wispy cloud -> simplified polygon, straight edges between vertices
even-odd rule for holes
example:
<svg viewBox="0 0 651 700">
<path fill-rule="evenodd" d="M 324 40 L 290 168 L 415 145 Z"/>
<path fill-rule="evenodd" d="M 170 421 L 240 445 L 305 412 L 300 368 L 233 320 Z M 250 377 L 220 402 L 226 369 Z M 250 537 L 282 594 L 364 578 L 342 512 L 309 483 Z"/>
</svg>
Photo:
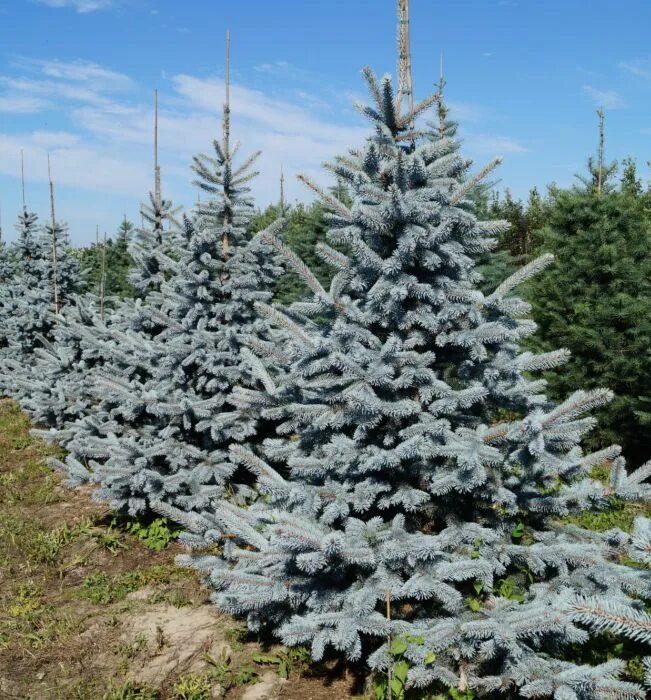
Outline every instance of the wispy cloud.
<svg viewBox="0 0 651 700">
<path fill-rule="evenodd" d="M 617 65 L 622 69 L 630 73 L 635 76 L 648 80 L 651 79 L 651 59 L 637 59 L 629 61 L 622 61 Z"/>
<path fill-rule="evenodd" d="M 616 90 L 601 90 L 589 85 L 584 85 L 582 88 L 584 94 L 592 100 L 596 106 L 602 107 L 606 109 L 622 109 L 626 107 L 626 104 L 622 96 Z"/>
<path fill-rule="evenodd" d="M 54 8 L 70 8 L 76 10 L 79 14 L 84 14 L 108 9 L 116 6 L 116 0 L 33 0 L 39 4 Z"/>
<path fill-rule="evenodd" d="M 6 93 L 0 96 L 0 112 L 27 113 L 35 113 L 51 107 L 62 102 L 110 106 L 115 93 L 124 92 L 133 89 L 134 84 L 128 76 L 89 62 L 42 61 L 20 57 L 14 61 L 14 67 L 27 74 L 20 77 L 0 76 L 0 87 L 4 87 Z"/>
<path fill-rule="evenodd" d="M 256 72 L 290 79 L 303 80 L 313 79 L 314 75 L 312 72 L 301 68 L 285 60 L 275 60 L 277 61 L 261 63 L 253 67 Z"/>
<path fill-rule="evenodd" d="M 483 134 L 470 134 L 466 137 L 465 142 L 470 149 L 478 153 L 488 155 L 497 156 L 509 154 L 527 153 L 529 149 L 514 139 L 506 136 Z"/>
<path fill-rule="evenodd" d="M 0 76 L 0 83 L 14 100 L 23 99 L 23 106 L 43 107 L 45 103 L 56 109 L 66 129 L 55 132 L 44 132 L 0 134 L 0 172 L 16 175 L 15 154 L 23 147 L 37 179 L 43 177 L 45 152 L 52 151 L 57 180 L 61 184 L 88 190 L 133 196 L 135 201 L 144 195 L 151 184 L 150 164 L 153 115 L 150 100 L 135 99 L 138 88 L 129 77 L 96 64 L 20 59 L 14 64 L 24 72 L 15 76 Z M 253 183 L 254 194 L 262 204 L 277 199 L 279 169 L 282 163 L 286 174 L 304 172 L 324 184 L 328 179 L 320 167 L 321 162 L 363 141 L 367 129 L 356 122 L 346 124 L 333 119 L 326 96 L 306 91 L 288 91 L 283 100 L 236 82 L 231 85 L 233 133 L 245 137 L 242 152 L 263 151 L 259 163 L 260 175 Z M 212 139 L 219 135 L 225 86 L 222 79 L 183 74 L 169 77 L 169 88 L 161 93 L 159 136 L 164 180 L 170 195 L 176 199 L 188 196 L 192 177 L 188 166 L 194 153 L 209 149 Z M 286 186 L 288 199 L 308 199 L 312 196 L 289 177 Z"/>
<path fill-rule="evenodd" d="M 79 83 L 90 83 L 98 91 L 111 91 L 128 89 L 133 86 L 133 81 L 125 74 L 101 66 L 96 63 L 85 61 L 40 60 L 19 56 L 14 59 L 13 66 L 34 73 L 39 73 L 49 78 Z"/>
<path fill-rule="evenodd" d="M 0 113 L 26 114 L 39 112 L 47 106 L 47 101 L 34 96 L 16 95 L 17 96 L 8 95 L 6 96 L 0 96 Z"/>
</svg>

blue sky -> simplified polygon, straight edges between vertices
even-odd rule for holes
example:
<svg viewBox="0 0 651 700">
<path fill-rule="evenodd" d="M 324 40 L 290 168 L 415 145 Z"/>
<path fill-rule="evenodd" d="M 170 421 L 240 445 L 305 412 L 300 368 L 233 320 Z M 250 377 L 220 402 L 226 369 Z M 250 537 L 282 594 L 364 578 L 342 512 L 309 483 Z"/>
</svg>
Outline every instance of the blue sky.
<svg viewBox="0 0 651 700">
<path fill-rule="evenodd" d="M 367 128 L 351 104 L 365 95 L 359 71 L 367 63 L 379 73 L 395 70 L 395 0 L 12 0 L 0 0 L 0 201 L 3 229 L 12 238 L 11 226 L 20 206 L 20 148 L 24 149 L 28 206 L 47 215 L 47 151 L 51 152 L 59 215 L 69 222 L 75 243 L 91 242 L 97 224 L 111 234 L 124 214 L 137 221 L 139 202 L 152 186 L 152 90 L 159 88 L 161 111 L 161 159 L 165 195 L 189 207 L 196 197 L 189 165 L 192 153 L 206 149 L 219 130 L 223 86 L 225 29 L 232 30 L 233 135 L 242 140 L 242 151 L 263 150 L 254 192 L 261 207 L 277 198 L 280 166 L 286 171 L 288 198 L 306 201 L 311 196 L 292 176 L 301 171 L 325 182 L 319 163 L 363 140 Z M 569 184 L 596 146 L 596 107 L 603 104 L 607 115 L 607 158 L 637 157 L 644 178 L 651 155 L 651 3 L 647 0 L 446 0 L 412 0 L 412 48 L 415 97 L 425 96 L 438 78 L 439 54 L 444 51 L 448 100 L 461 124 L 465 152 L 479 167 L 496 155 L 504 156 L 500 185 L 523 197 L 532 185 Z"/>
</svg>

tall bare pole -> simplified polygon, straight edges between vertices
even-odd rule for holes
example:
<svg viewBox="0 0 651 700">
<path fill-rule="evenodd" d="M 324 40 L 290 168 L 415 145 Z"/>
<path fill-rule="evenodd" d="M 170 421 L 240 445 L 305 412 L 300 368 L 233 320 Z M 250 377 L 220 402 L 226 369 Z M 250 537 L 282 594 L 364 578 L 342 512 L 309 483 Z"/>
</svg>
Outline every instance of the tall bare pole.
<svg viewBox="0 0 651 700">
<path fill-rule="evenodd" d="M 54 306 L 55 314 L 59 314 L 59 294 L 58 271 L 57 248 L 57 229 L 55 213 L 54 194 L 54 184 L 51 174 L 50 155 L 49 152 L 47 157 L 51 215 L 52 231 L 52 252 L 53 274 L 53 286 Z"/>
<path fill-rule="evenodd" d="M 440 57 L 440 73 L 438 86 L 437 110 L 439 123 L 438 127 L 439 133 L 439 138 L 443 138 L 445 134 L 445 128 L 448 111 L 443 101 L 443 95 L 445 84 L 446 84 L 444 76 L 444 56 L 442 51 Z"/>
<path fill-rule="evenodd" d="M 411 115 L 410 128 L 414 129 L 413 117 L 414 105 L 411 64 L 410 25 L 409 0 L 398 0 L 398 38 L 399 50 L 398 73 L 399 78 L 398 97 L 398 107 L 400 107 L 402 97 L 405 93 L 407 97 L 409 114 Z"/>
<path fill-rule="evenodd" d="M 95 254 L 99 254 L 100 247 L 99 240 L 99 224 L 97 224 L 96 227 L 96 249 Z M 98 282 L 98 286 L 97 293 L 98 297 L 101 297 L 102 288 L 101 287 L 102 284 L 101 279 L 101 273 Z"/>
<path fill-rule="evenodd" d="M 20 152 L 21 154 L 21 172 L 22 194 L 22 198 L 23 210 L 27 209 L 26 208 L 25 187 L 24 161 L 24 153 L 22 148 Z"/>
<path fill-rule="evenodd" d="M 604 152 L 604 127 L 605 117 L 603 108 L 598 108 L 597 113 L 599 120 L 599 135 L 598 158 L 597 189 L 598 194 L 602 192 L 603 182 Z"/>
<path fill-rule="evenodd" d="M 231 41 L 230 30 L 226 30 L 226 51 L 225 74 L 225 101 L 223 109 L 223 132 L 224 146 L 223 150 L 226 161 L 227 169 L 230 173 L 231 167 L 230 136 L 230 43 Z M 228 257 L 229 249 L 229 241 L 227 229 L 231 223 L 232 215 L 229 203 L 225 207 L 223 223 L 226 230 L 223 235 L 222 244 L 224 260 Z"/>
<path fill-rule="evenodd" d="M 101 258 L 100 294 L 100 316 L 102 321 L 104 321 L 104 312 L 106 288 L 106 257 L 107 237 L 106 230 L 104 234 Z"/>
<path fill-rule="evenodd" d="M 160 168 L 158 158 L 158 90 L 154 90 L 154 159 L 155 181 L 154 194 L 157 207 L 160 209 L 161 203 L 161 185 Z"/>
<path fill-rule="evenodd" d="M 284 175 L 282 166 L 281 165 L 280 180 L 280 212 L 281 216 L 285 216 L 285 206 L 284 183 Z"/>
</svg>

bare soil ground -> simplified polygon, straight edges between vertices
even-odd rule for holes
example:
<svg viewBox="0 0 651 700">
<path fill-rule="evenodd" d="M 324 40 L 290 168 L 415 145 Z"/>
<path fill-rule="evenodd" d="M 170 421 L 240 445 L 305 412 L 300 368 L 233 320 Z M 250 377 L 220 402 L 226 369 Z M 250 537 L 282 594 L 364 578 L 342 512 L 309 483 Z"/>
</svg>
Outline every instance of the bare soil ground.
<svg viewBox="0 0 651 700">
<path fill-rule="evenodd" d="M 242 622 L 220 614 L 209 604 L 208 595 L 193 572 L 176 567 L 173 560 L 182 548 L 174 541 L 157 552 L 122 521 L 116 521 L 106 507 L 93 501 L 90 490 L 69 490 L 45 462 L 56 450 L 29 436 L 29 421 L 13 402 L 0 399 L 0 698 L 6 700 L 209 700 L 216 697 L 231 700 L 334 700 L 363 697 L 362 682 L 349 669 L 337 664 L 310 665 L 306 654 L 249 638 Z"/>
</svg>

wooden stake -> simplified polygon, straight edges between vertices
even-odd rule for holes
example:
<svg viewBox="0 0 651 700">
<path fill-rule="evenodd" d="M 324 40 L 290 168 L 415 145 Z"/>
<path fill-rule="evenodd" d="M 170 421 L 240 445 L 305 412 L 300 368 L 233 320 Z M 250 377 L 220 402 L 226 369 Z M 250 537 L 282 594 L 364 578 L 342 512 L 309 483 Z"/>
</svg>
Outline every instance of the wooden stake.
<svg viewBox="0 0 651 700">
<path fill-rule="evenodd" d="M 51 215 L 52 225 L 52 251 L 53 273 L 53 284 L 54 306 L 55 314 L 59 314 L 59 302 L 58 273 L 56 223 L 54 197 L 54 186 L 51 174 L 50 157 L 49 152 L 47 157 L 48 165 L 48 171 L 50 198 Z"/>
<path fill-rule="evenodd" d="M 599 108 L 597 112 L 599 120 L 599 136 L 598 159 L 597 189 L 598 194 L 602 192 L 603 182 L 604 149 L 604 125 L 605 117 L 603 108 Z"/>
<path fill-rule="evenodd" d="M 226 30 L 226 52 L 225 75 L 225 101 L 223 109 L 223 140 L 224 146 L 223 150 L 227 163 L 226 163 L 229 170 L 231 165 L 230 138 L 230 40 L 230 30 Z M 229 250 L 229 241 L 228 234 L 225 230 L 222 240 L 223 256 L 225 260 L 228 258 Z M 225 209 L 223 223 L 225 229 L 231 224 L 232 214 L 230 208 L 230 204 L 228 204 Z"/>
</svg>

